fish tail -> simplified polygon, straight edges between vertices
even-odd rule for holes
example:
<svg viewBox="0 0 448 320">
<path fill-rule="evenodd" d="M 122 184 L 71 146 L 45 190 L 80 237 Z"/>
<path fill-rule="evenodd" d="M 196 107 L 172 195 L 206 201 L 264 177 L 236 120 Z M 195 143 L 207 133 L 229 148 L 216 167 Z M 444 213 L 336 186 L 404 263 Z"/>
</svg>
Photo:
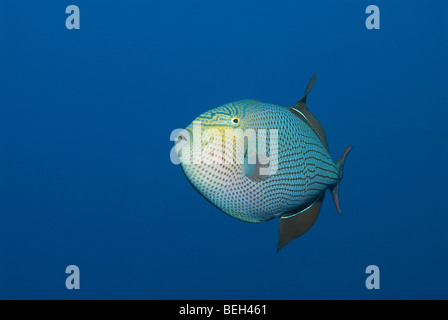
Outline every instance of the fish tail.
<svg viewBox="0 0 448 320">
<path fill-rule="evenodd" d="M 331 191 L 336 208 L 340 215 L 341 214 L 342 214 L 340 209 L 339 200 L 339 191 L 340 181 L 342 180 L 343 176 L 343 171 L 345 163 L 346 158 L 352 148 L 352 146 L 351 145 L 346 147 L 344 151 L 338 161 L 335 163 L 338 170 L 338 180 L 335 185 L 332 186 L 330 190 L 332 190 Z"/>
</svg>

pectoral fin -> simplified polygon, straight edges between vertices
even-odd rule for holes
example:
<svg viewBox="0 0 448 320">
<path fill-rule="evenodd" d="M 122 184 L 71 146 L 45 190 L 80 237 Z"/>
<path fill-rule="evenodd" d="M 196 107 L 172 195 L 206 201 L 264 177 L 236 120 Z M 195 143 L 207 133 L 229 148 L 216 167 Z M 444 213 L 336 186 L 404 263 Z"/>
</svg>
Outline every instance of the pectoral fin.
<svg viewBox="0 0 448 320">
<path fill-rule="evenodd" d="M 244 157 L 244 162 L 242 166 L 243 171 L 246 176 L 251 180 L 255 182 L 259 182 L 266 179 L 270 176 L 270 169 L 269 165 L 265 159 L 260 159 L 260 155 L 257 156 L 255 153 L 248 153 L 246 150 Z"/>
<path fill-rule="evenodd" d="M 314 204 L 299 213 L 280 217 L 279 222 L 279 232 L 278 245 L 277 252 L 284 246 L 291 241 L 307 232 L 315 222 L 317 220 L 324 197 L 324 193 Z"/>
</svg>

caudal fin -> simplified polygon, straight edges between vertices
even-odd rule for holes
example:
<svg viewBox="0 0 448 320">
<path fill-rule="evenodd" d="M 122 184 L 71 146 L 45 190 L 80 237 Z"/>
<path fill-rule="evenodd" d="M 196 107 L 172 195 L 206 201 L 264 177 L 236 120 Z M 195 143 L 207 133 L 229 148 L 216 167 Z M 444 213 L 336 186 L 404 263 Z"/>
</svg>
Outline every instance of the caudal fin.
<svg viewBox="0 0 448 320">
<path fill-rule="evenodd" d="M 331 191 L 336 208 L 340 215 L 341 214 L 342 214 L 340 209 L 339 200 L 339 191 L 340 181 L 342 180 L 343 176 L 343 171 L 346 158 L 352 148 L 352 146 L 351 145 L 346 147 L 343 153 L 339 159 L 336 163 L 336 166 L 339 168 L 338 179 L 337 183 L 332 187 Z"/>
</svg>

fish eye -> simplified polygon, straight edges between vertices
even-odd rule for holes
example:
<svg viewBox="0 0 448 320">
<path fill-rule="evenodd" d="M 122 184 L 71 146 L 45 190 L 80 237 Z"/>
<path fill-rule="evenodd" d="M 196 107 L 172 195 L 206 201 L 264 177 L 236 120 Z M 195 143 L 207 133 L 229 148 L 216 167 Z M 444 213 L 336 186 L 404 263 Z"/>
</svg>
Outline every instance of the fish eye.
<svg viewBox="0 0 448 320">
<path fill-rule="evenodd" d="M 237 124 L 239 121 L 237 118 L 235 118 L 231 121 L 233 121 L 233 123 Z"/>
</svg>

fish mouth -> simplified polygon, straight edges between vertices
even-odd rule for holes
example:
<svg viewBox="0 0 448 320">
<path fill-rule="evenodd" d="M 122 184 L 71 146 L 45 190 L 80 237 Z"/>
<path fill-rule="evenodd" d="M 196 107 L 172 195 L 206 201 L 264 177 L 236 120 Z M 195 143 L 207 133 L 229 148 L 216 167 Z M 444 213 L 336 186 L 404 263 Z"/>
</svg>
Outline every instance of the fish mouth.
<svg viewBox="0 0 448 320">
<path fill-rule="evenodd" d="M 189 139 L 190 141 L 193 137 L 193 133 L 189 125 L 188 127 L 183 130 L 178 134 L 181 135 L 188 135 L 189 137 Z"/>
<path fill-rule="evenodd" d="M 178 143 L 182 141 L 187 141 L 187 139 L 183 133 L 179 133 L 178 137 L 177 135 L 176 143 Z"/>
<path fill-rule="evenodd" d="M 174 141 L 174 148 L 177 160 L 181 167 L 182 167 L 186 164 L 184 163 L 186 159 L 183 159 L 183 154 L 182 150 L 186 149 L 191 150 L 191 145 L 192 147 L 191 140 L 192 136 L 191 132 L 187 127 L 186 129 L 182 129 L 178 132 L 173 141 Z"/>
<path fill-rule="evenodd" d="M 181 142 L 192 142 L 193 136 L 192 131 L 188 128 L 181 130 L 177 135 L 174 140 L 175 144 L 176 145 Z"/>
</svg>

